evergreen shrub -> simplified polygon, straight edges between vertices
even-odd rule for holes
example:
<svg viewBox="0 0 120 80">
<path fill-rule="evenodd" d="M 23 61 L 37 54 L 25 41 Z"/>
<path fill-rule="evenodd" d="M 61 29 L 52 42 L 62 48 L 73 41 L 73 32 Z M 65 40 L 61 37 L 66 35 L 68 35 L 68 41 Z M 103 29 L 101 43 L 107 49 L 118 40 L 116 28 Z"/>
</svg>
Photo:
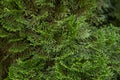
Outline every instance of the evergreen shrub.
<svg viewBox="0 0 120 80">
<path fill-rule="evenodd" d="M 0 40 L 1 41 L 0 46 L 0 79 L 3 80 L 119 80 L 120 72 L 120 29 L 112 25 L 113 24 L 106 25 L 102 28 L 99 29 L 93 26 L 86 22 L 87 18 L 92 15 L 92 11 L 96 6 L 95 0 L 39 0 L 0 0 Z"/>
</svg>

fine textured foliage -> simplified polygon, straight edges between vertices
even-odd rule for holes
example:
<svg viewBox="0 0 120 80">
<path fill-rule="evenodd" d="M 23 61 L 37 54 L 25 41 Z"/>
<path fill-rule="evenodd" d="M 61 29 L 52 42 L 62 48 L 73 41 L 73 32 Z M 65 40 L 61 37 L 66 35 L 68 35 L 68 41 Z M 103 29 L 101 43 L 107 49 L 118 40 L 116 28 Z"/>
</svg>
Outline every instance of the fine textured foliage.
<svg viewBox="0 0 120 80">
<path fill-rule="evenodd" d="M 106 16 L 109 17 L 112 13 L 110 15 L 102 13 L 102 8 L 101 7 L 107 5 L 107 0 L 106 0 L 105 5 L 100 6 L 96 4 L 96 0 L 39 0 L 0 0 L 0 41 L 1 41 L 0 46 L 0 80 L 58 80 L 119 80 L 120 72 L 120 30 L 118 25 L 117 27 L 112 23 L 108 22 L 105 24 L 103 23 L 107 20 Z M 93 10 L 97 7 L 99 12 L 100 11 L 99 15 L 103 15 L 103 17 L 96 16 L 97 10 Z M 103 7 L 108 10 L 110 6 L 108 3 L 107 7 Z M 95 16 L 94 20 L 91 19 Z M 97 29 L 101 26 L 102 28 Z M 104 13 L 104 8 L 103 11 Z"/>
</svg>

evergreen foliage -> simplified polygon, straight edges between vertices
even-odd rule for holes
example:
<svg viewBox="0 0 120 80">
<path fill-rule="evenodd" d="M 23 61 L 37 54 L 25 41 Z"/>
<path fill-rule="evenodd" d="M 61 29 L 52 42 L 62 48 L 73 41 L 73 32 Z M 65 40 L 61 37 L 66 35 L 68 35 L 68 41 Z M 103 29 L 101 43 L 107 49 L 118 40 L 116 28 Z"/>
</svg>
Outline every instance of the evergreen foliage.
<svg viewBox="0 0 120 80">
<path fill-rule="evenodd" d="M 112 15 L 116 17 L 116 21 L 120 19 L 118 16 L 119 12 L 118 11 L 116 2 L 108 0 L 99 0 L 106 4 L 101 5 L 97 5 L 102 2 L 94 0 L 37 0 L 1 0 L 0 3 L 0 42 L 0 80 L 119 80 L 120 72 L 120 31 L 119 26 L 116 26 L 115 24 L 108 20 Z M 114 9 L 114 12 L 110 12 L 109 9 Z M 116 6 L 111 7 L 115 2 Z M 97 29 L 101 26 L 102 28 Z M 103 13 L 107 11 L 107 13 Z M 97 10 L 94 9 L 97 8 Z"/>
</svg>

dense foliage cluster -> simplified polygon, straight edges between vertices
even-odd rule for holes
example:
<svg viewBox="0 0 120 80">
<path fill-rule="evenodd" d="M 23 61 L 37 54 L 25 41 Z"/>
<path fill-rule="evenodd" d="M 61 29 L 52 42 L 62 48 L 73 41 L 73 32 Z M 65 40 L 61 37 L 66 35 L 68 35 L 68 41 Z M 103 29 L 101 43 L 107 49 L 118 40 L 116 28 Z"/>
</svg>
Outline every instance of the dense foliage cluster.
<svg viewBox="0 0 120 80">
<path fill-rule="evenodd" d="M 119 24 L 120 20 L 119 13 L 119 5 L 120 1 L 100 0 L 99 1 L 93 0 L 1 0 L 0 3 L 0 80 L 119 80 L 120 78 L 120 38 L 120 31 Z"/>
</svg>

